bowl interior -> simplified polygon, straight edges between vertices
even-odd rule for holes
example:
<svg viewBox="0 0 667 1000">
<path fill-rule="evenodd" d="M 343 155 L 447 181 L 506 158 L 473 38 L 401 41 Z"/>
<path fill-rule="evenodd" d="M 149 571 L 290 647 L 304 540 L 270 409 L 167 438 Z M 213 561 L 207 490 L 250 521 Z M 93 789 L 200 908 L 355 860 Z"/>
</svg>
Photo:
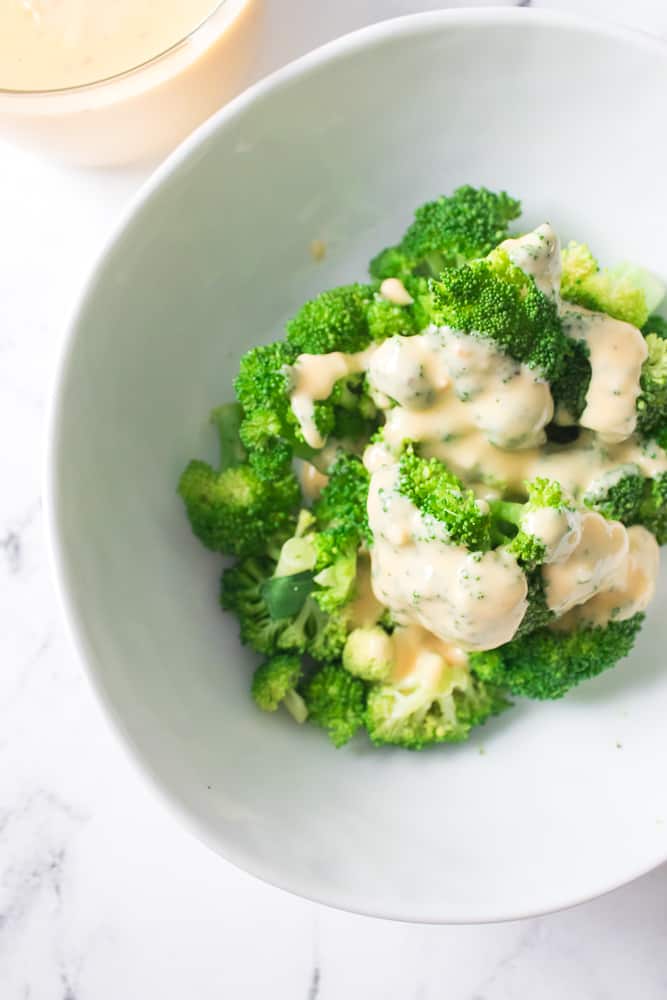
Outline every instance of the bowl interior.
<svg viewBox="0 0 667 1000">
<path fill-rule="evenodd" d="M 253 656 L 239 647 L 234 621 L 218 611 L 220 559 L 203 551 L 191 536 L 174 487 L 189 457 L 215 457 L 215 443 L 206 413 L 229 396 L 238 357 L 249 345 L 279 336 L 283 320 L 311 294 L 332 284 L 363 277 L 369 255 L 398 236 L 418 203 L 465 182 L 506 189 L 523 198 L 527 225 L 550 219 L 564 238 L 587 239 L 600 257 L 635 259 L 665 275 L 662 111 L 667 90 L 667 60 L 658 44 L 553 16 L 489 11 L 427 15 L 370 29 L 303 60 L 224 111 L 162 171 L 111 244 L 86 291 L 64 358 L 52 432 L 50 513 L 56 561 L 71 621 L 97 688 L 145 768 L 202 837 L 230 860 L 278 885 L 344 908 L 403 919 L 466 921 L 515 917 L 562 906 L 617 885 L 666 857 L 667 790 L 661 767 L 667 755 L 667 681 L 663 667 L 667 622 L 660 611 L 665 579 L 635 653 L 614 671 L 554 704 L 521 704 L 463 746 L 417 754 L 372 750 L 363 738 L 336 753 L 319 731 L 256 712 L 248 698 Z M 308 246 L 315 237 L 328 245 L 324 262 L 313 262 Z"/>
</svg>

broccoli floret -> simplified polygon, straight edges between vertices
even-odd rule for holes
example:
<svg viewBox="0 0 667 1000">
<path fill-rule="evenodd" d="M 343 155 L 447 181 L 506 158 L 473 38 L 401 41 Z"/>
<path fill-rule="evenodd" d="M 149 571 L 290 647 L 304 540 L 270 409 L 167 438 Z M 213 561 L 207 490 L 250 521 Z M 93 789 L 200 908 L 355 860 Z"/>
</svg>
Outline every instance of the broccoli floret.
<svg viewBox="0 0 667 1000">
<path fill-rule="evenodd" d="M 262 591 L 263 585 L 272 576 L 276 561 L 265 555 L 265 557 L 247 557 L 224 571 L 221 583 L 220 601 L 223 608 L 234 612 L 239 620 L 241 641 L 244 645 L 249 645 L 258 652 L 268 655 L 278 650 L 278 641 L 285 623 L 272 618 Z"/>
<path fill-rule="evenodd" d="M 207 463 L 195 460 L 189 463 L 181 477 L 178 490 L 184 501 L 193 532 L 207 548 L 238 556 L 260 553 L 266 549 L 267 540 L 281 533 L 287 533 L 294 522 L 295 508 L 299 501 L 300 489 L 295 476 L 290 472 L 271 482 L 261 479 L 250 465 L 238 465 L 218 473 Z"/>
<path fill-rule="evenodd" d="M 337 351 L 352 353 L 361 351 L 372 341 L 368 323 L 368 308 L 375 292 L 371 286 L 352 284 L 323 292 L 316 298 L 307 302 L 287 324 L 287 337 L 289 343 L 296 353 L 323 354 Z"/>
<path fill-rule="evenodd" d="M 301 659 L 293 654 L 279 654 L 268 659 L 256 669 L 253 679 L 251 691 L 253 699 L 260 709 L 269 712 L 276 711 L 282 703 L 298 724 L 305 722 L 308 716 L 308 711 L 303 699 L 296 690 L 302 671 Z"/>
<path fill-rule="evenodd" d="M 348 636 L 343 652 L 342 660 L 343 666 L 348 672 L 367 681 L 387 681 L 391 673 L 394 661 L 394 650 L 391 636 L 379 625 L 373 626 L 356 628 Z"/>
<path fill-rule="evenodd" d="M 369 306 L 367 316 L 369 331 L 372 340 L 379 342 L 393 336 L 410 336 L 418 332 L 419 327 L 412 307 L 398 305 L 381 298 L 376 298 Z"/>
<path fill-rule="evenodd" d="M 653 435 L 667 424 L 667 342 L 654 333 L 649 333 L 646 338 L 648 356 L 643 365 L 640 379 L 641 393 L 637 401 L 637 429 L 640 434 L 647 436 Z"/>
<path fill-rule="evenodd" d="M 591 507 L 610 519 L 620 521 L 627 526 L 639 523 L 640 509 L 644 497 L 646 481 L 636 467 L 630 466 L 625 470 L 621 467 L 618 471 L 622 474 L 606 488 L 603 482 L 600 487 L 584 495 L 583 499 L 586 506 Z"/>
<path fill-rule="evenodd" d="M 661 473 L 652 478 L 644 477 L 635 465 L 618 470 L 623 474 L 605 490 L 604 485 L 584 496 L 584 503 L 603 514 L 607 518 L 620 521 L 627 526 L 640 525 L 650 531 L 661 545 L 667 543 L 667 473 Z"/>
<path fill-rule="evenodd" d="M 365 721 L 371 741 L 376 745 L 391 744 L 417 751 L 431 744 L 465 741 L 473 727 L 482 724 L 491 716 L 497 714 L 510 705 L 499 688 L 485 685 L 465 668 L 455 668 L 443 664 L 442 671 L 427 670 L 421 675 L 411 675 L 398 682 L 373 684 L 369 689 Z"/>
<path fill-rule="evenodd" d="M 649 334 L 654 334 L 660 338 L 660 339 L 667 340 L 667 319 L 660 315 L 656 314 L 650 316 L 644 325 L 641 329 L 641 332 L 646 336 Z"/>
<path fill-rule="evenodd" d="M 310 721 L 326 729 L 334 746 L 339 747 L 348 742 L 363 724 L 365 704 L 365 688 L 362 681 L 354 677 L 339 665 L 332 663 L 328 663 L 323 666 L 310 678 L 305 687 L 304 696 L 308 711 Z"/>
<path fill-rule="evenodd" d="M 637 523 L 641 524 L 655 536 L 659 545 L 667 544 L 667 473 L 663 473 L 644 482 L 644 493 L 637 517 Z"/>
<path fill-rule="evenodd" d="M 248 453 L 248 459 L 262 478 L 271 479 L 284 473 L 298 445 L 303 458 L 313 453 L 305 446 L 298 424 L 291 410 L 289 396 L 289 367 L 294 361 L 297 353 L 288 343 L 276 342 L 251 349 L 241 359 L 238 375 L 234 384 L 236 394 L 245 415 L 240 426 L 240 437 Z"/>
<path fill-rule="evenodd" d="M 317 588 L 313 596 L 323 611 L 332 612 L 348 603 L 354 592 L 357 568 L 357 552 L 351 545 L 340 552 L 336 543 L 333 547 L 329 544 L 335 538 L 335 534 L 326 533 L 317 537 L 318 563 L 322 567 L 314 578 Z"/>
<path fill-rule="evenodd" d="M 348 453 L 340 452 L 328 472 L 329 479 L 313 509 L 319 532 L 330 533 L 332 537 L 332 545 L 338 545 L 341 550 L 347 540 L 356 546 L 363 541 L 371 541 L 366 508 L 370 477 L 360 458 Z"/>
<path fill-rule="evenodd" d="M 528 605 L 523 618 L 513 638 L 517 639 L 547 625 L 554 617 L 554 613 L 548 608 L 541 568 L 538 567 L 526 573 L 528 588 L 527 597 Z"/>
<path fill-rule="evenodd" d="M 571 503 L 558 482 L 540 476 L 526 483 L 527 499 L 525 503 L 515 503 L 507 501 L 491 501 L 490 506 L 493 522 L 494 540 L 502 544 L 506 543 L 509 550 L 523 567 L 530 570 L 545 561 L 546 547 L 542 540 L 524 529 L 526 516 L 540 509 L 547 508 L 564 512 L 572 509 Z"/>
<path fill-rule="evenodd" d="M 521 203 L 503 192 L 495 193 L 483 188 L 476 189 L 468 184 L 455 190 L 452 195 L 425 204 L 416 210 L 414 220 L 398 246 L 386 248 L 370 262 L 370 274 L 381 280 L 390 276 L 405 277 L 415 273 L 436 277 L 446 267 L 457 266 L 467 260 L 486 255 L 508 235 L 508 224 L 520 215 Z"/>
<path fill-rule="evenodd" d="M 244 463 L 247 458 L 245 450 L 240 439 L 240 429 L 243 418 L 243 412 L 240 404 L 236 403 L 222 404 L 211 412 L 210 422 L 217 428 L 220 448 L 219 471 L 223 471 L 227 468 Z"/>
<path fill-rule="evenodd" d="M 664 295 L 664 286 L 652 275 L 643 269 L 627 263 L 602 270 L 586 245 L 572 242 L 562 251 L 561 295 L 566 300 L 590 309 L 606 313 L 613 317 L 630 323 L 640 328 L 646 323 L 650 313 L 660 302 Z"/>
<path fill-rule="evenodd" d="M 514 694 L 536 699 L 557 699 L 583 680 L 593 677 L 612 666 L 630 652 L 644 618 L 643 614 L 638 614 L 622 622 L 610 622 L 605 626 L 584 626 L 570 632 L 542 628 L 516 639 L 497 649 L 471 654 L 470 662 L 473 670 L 483 681 L 505 687 Z"/>
<path fill-rule="evenodd" d="M 222 580 L 221 601 L 223 607 L 236 613 L 239 620 L 242 642 L 267 655 L 282 651 L 306 652 L 319 661 L 340 658 L 350 627 L 348 609 L 336 606 L 335 600 L 321 601 L 332 610 L 328 614 L 314 597 L 329 592 L 317 584 L 314 567 L 317 556 L 317 535 L 309 531 L 314 520 L 310 512 L 302 511 L 297 526 L 297 533 L 280 547 L 273 545 L 270 553 L 263 558 L 245 558 L 224 572 Z"/>
<path fill-rule="evenodd" d="M 460 543 L 475 551 L 485 551 L 491 547 L 490 520 L 488 514 L 479 505 L 475 496 L 445 465 L 435 458 L 426 459 L 418 456 L 410 444 L 404 451 L 400 459 L 398 488 L 400 493 L 408 498 L 423 513 L 431 516 L 445 527 L 449 539 L 454 543 Z"/>
<path fill-rule="evenodd" d="M 555 302 L 545 296 L 537 287 L 534 278 L 512 263 L 506 250 L 495 250 L 486 258 L 473 261 L 458 268 L 447 268 L 439 280 L 431 283 L 434 299 L 434 318 L 437 323 L 451 326 L 456 329 L 490 338 L 504 351 L 515 359 L 535 368 L 549 383 L 561 377 L 570 354 L 569 339 L 562 328 Z"/>
<path fill-rule="evenodd" d="M 584 341 L 570 339 L 565 352 L 563 368 L 560 374 L 551 380 L 551 390 L 558 423 L 562 425 L 574 425 L 584 411 L 592 372 L 589 356 L 588 347 Z"/>
</svg>

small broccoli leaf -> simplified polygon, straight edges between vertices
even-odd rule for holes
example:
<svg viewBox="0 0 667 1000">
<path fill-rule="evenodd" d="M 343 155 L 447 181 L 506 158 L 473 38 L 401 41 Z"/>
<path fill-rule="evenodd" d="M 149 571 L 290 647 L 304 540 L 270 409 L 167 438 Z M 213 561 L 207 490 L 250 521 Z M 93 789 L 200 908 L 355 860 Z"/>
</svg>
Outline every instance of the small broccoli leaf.
<svg viewBox="0 0 667 1000">
<path fill-rule="evenodd" d="M 269 578 L 261 586 L 261 594 L 268 608 L 272 619 L 282 619 L 294 616 L 301 610 L 307 598 L 315 586 L 312 572 L 304 571 L 293 575 Z"/>
<path fill-rule="evenodd" d="M 241 464 L 246 460 L 246 453 L 240 439 L 239 432 L 243 416 L 242 408 L 239 403 L 222 404 L 212 411 L 210 419 L 217 429 L 219 437 L 220 455 L 219 471 Z"/>
</svg>

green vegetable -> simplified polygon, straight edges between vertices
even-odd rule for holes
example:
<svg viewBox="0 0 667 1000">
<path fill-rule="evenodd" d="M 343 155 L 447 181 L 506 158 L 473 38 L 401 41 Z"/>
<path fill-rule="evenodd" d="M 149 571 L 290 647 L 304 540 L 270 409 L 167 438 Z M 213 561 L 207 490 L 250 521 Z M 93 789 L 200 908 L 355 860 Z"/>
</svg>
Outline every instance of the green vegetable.
<svg viewBox="0 0 667 1000">
<path fill-rule="evenodd" d="M 287 324 L 287 340 L 296 353 L 321 354 L 337 351 L 352 353 L 363 350 L 371 341 L 368 320 L 368 309 L 374 294 L 371 286 L 352 284 L 323 292 L 316 298 L 307 302 Z"/>
<path fill-rule="evenodd" d="M 583 680 L 594 677 L 629 654 L 645 616 L 639 614 L 620 622 L 612 621 L 604 627 L 593 626 L 581 627 L 569 632 L 541 628 L 491 651 L 471 654 L 471 668 L 482 681 L 504 687 L 514 694 L 537 699 L 554 699 L 562 697 L 566 692 Z"/>
<path fill-rule="evenodd" d="M 651 436 L 667 425 L 667 340 L 662 339 L 658 334 L 651 333 L 646 336 L 648 356 L 642 368 L 640 383 L 642 392 L 637 401 L 637 428 L 639 433 L 646 436 Z"/>
<path fill-rule="evenodd" d="M 524 529 L 525 516 L 546 507 L 563 512 L 573 509 L 571 500 L 565 495 L 559 482 L 539 477 L 526 483 L 527 499 L 526 503 L 516 503 L 505 501 L 492 501 L 490 507 L 494 522 L 494 530 L 497 541 L 501 543 L 508 541 L 508 548 L 524 568 L 531 569 L 544 562 L 546 552 L 544 542 Z"/>
<path fill-rule="evenodd" d="M 195 460 L 189 463 L 181 477 L 178 490 L 184 501 L 193 532 L 207 548 L 233 555 L 259 554 L 265 549 L 269 540 L 282 532 L 286 532 L 294 522 L 300 492 L 296 477 L 290 472 L 285 472 L 282 477 L 271 482 L 261 479 L 250 465 L 237 465 L 218 473 L 207 463 Z"/>
<path fill-rule="evenodd" d="M 315 585 L 312 572 L 305 571 L 293 575 L 273 577 L 263 582 L 261 589 L 262 596 L 267 606 L 271 619 L 284 619 L 298 614 Z"/>
<path fill-rule="evenodd" d="M 483 187 L 478 189 L 465 184 L 448 197 L 441 197 L 418 208 L 415 213 L 415 219 L 398 245 L 384 250 L 370 262 L 370 275 L 380 280 L 392 276 L 403 278 L 415 273 L 436 277 L 447 267 L 457 266 L 470 259 L 486 255 L 508 235 L 508 224 L 520 215 L 521 203 L 503 192 L 495 193 Z"/>
<path fill-rule="evenodd" d="M 342 660 L 343 666 L 349 673 L 368 681 L 388 681 L 393 665 L 393 646 L 391 638 L 380 625 L 354 629 L 348 637 L 343 651 Z"/>
<path fill-rule="evenodd" d="M 445 527 L 450 542 L 464 544 L 473 551 L 484 551 L 491 547 L 491 528 L 489 515 L 481 509 L 473 492 L 465 487 L 459 479 L 442 463 L 435 458 L 425 459 L 416 454 L 413 445 L 408 445 L 402 454 L 399 466 L 399 491 L 414 503 L 419 510 L 435 519 Z"/>
<path fill-rule="evenodd" d="M 494 250 L 487 258 L 472 261 L 458 268 L 447 268 L 431 286 L 434 299 L 434 322 L 489 338 L 514 359 L 536 369 L 550 382 L 561 377 L 570 354 L 570 342 L 562 328 L 555 302 L 545 296 L 537 287 L 533 278 L 513 264 L 505 250 Z"/>
<path fill-rule="evenodd" d="M 321 667 L 310 679 L 305 686 L 304 695 L 311 722 L 327 730 L 330 740 L 338 748 L 348 742 L 363 724 L 365 701 L 365 689 L 363 683 L 338 665 L 330 663 Z"/>
<path fill-rule="evenodd" d="M 296 690 L 302 671 L 300 657 L 289 654 L 279 654 L 264 662 L 258 667 L 254 674 L 251 691 L 253 699 L 260 709 L 269 712 L 276 711 L 282 703 L 297 723 L 306 722 L 308 712 L 305 702 Z"/>
<path fill-rule="evenodd" d="M 369 691 L 366 713 L 366 724 L 371 741 L 376 745 L 393 744 L 412 750 L 419 750 L 431 744 L 462 741 L 467 738 L 472 728 L 483 723 L 490 717 L 504 710 L 509 704 L 503 692 L 495 687 L 486 685 L 465 670 L 454 674 L 452 668 L 445 667 L 438 681 L 433 681 L 434 672 L 429 671 L 424 678 L 411 676 L 405 681 L 393 684 L 383 683 L 372 685 Z"/>
<path fill-rule="evenodd" d="M 646 270 L 629 264 L 621 264 L 616 267 L 602 270 L 586 245 L 572 242 L 562 251 L 562 264 L 561 295 L 566 300 L 593 310 L 604 312 L 613 317 L 630 323 L 640 328 L 646 323 L 650 313 L 655 309 L 664 296 L 664 286 Z"/>
</svg>

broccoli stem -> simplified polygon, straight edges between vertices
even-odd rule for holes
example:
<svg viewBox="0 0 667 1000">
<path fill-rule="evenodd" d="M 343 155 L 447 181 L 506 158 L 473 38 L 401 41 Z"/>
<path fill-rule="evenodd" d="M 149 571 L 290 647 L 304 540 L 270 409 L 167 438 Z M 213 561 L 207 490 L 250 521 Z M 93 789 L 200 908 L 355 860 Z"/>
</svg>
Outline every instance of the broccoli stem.
<svg viewBox="0 0 667 1000">
<path fill-rule="evenodd" d="M 521 517 L 526 505 L 509 501 L 493 500 L 489 505 L 492 516 L 491 529 L 492 544 L 496 545 L 505 543 L 521 529 Z"/>
<path fill-rule="evenodd" d="M 304 700 L 295 690 L 288 691 L 283 700 L 283 704 L 287 710 L 297 723 L 301 724 L 305 722 L 308 716 L 308 709 Z"/>
<path fill-rule="evenodd" d="M 228 468 L 242 464 L 246 459 L 246 453 L 240 440 L 239 431 L 243 416 L 242 408 L 239 403 L 222 404 L 211 412 L 210 422 L 216 426 L 219 437 L 220 456 L 219 471 L 222 472 Z"/>
</svg>

